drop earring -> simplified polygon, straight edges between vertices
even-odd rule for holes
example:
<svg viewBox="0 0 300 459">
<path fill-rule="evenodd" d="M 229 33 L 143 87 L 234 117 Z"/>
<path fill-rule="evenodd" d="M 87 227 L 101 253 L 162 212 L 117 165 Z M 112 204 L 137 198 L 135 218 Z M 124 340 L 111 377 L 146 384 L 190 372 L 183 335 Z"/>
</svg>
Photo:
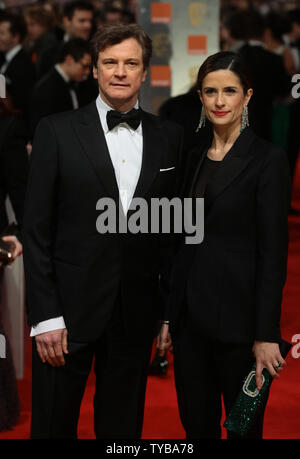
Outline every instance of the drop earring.
<svg viewBox="0 0 300 459">
<path fill-rule="evenodd" d="M 240 132 L 244 132 L 243 131 L 247 126 L 249 126 L 248 110 L 248 106 L 244 106 L 243 109 L 241 123 L 241 127 Z"/>
</svg>

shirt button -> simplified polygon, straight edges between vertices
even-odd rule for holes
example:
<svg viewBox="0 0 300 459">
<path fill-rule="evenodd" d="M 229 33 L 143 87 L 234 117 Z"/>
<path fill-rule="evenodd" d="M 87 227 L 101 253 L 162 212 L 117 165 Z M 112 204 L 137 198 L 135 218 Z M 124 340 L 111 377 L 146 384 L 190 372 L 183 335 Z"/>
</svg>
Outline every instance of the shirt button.
<svg viewBox="0 0 300 459">
<path fill-rule="evenodd" d="M 122 163 L 125 163 L 125 159 L 124 160 L 123 158 Z"/>
</svg>

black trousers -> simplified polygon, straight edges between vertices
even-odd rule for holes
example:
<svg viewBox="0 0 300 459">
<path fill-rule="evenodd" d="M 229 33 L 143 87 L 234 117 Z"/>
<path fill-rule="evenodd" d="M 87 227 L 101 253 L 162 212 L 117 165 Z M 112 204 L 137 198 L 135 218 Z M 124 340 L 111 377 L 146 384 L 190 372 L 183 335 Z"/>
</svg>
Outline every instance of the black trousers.
<svg viewBox="0 0 300 459">
<path fill-rule="evenodd" d="M 183 327 L 173 336 L 174 356 L 174 371 L 180 416 L 187 438 L 209 438 L 220 439 L 221 437 L 222 395 L 227 416 L 238 394 L 242 387 L 245 378 L 251 369 L 254 362 L 252 351 L 252 344 L 225 344 L 214 340 L 204 339 L 196 330 L 194 325 L 185 320 Z M 263 431 L 263 419 L 266 402 L 261 409 L 257 419 L 246 436 L 240 436 L 228 431 L 227 438 L 238 439 L 246 438 L 261 439 Z"/>
<path fill-rule="evenodd" d="M 150 360 L 152 345 L 152 337 L 146 345 L 134 341 L 134 337 L 128 338 L 123 326 L 121 304 L 118 304 L 105 332 L 97 342 L 88 344 L 76 343 L 68 343 L 69 354 L 65 355 L 66 364 L 62 367 L 53 367 L 46 363 L 42 363 L 36 351 L 35 339 L 33 345 L 33 372 L 31 438 L 35 439 L 44 438 L 77 438 L 77 427 L 82 399 L 87 379 L 92 367 L 93 359 L 96 382 L 94 401 L 94 430 L 97 438 L 140 438 L 142 430 L 147 374 L 147 366 Z"/>
</svg>

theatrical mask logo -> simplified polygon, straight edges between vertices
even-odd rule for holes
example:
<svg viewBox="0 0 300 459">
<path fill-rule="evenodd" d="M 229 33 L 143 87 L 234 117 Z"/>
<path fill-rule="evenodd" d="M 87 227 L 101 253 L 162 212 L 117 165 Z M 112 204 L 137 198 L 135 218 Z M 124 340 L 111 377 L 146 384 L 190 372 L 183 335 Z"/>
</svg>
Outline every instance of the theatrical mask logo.
<svg viewBox="0 0 300 459">
<path fill-rule="evenodd" d="M 189 6 L 189 15 L 190 21 L 192 25 L 197 27 L 198 26 L 202 23 L 204 16 L 207 10 L 207 6 L 206 3 L 200 2 L 192 2 Z"/>
<path fill-rule="evenodd" d="M 155 56 L 160 58 L 164 57 L 168 57 L 170 54 L 170 39 L 168 34 L 166 33 L 156 33 L 152 38 L 153 52 Z"/>
<path fill-rule="evenodd" d="M 190 82 L 190 86 L 194 86 L 196 84 L 198 72 L 199 70 L 199 66 L 191 66 L 188 71 Z"/>
</svg>

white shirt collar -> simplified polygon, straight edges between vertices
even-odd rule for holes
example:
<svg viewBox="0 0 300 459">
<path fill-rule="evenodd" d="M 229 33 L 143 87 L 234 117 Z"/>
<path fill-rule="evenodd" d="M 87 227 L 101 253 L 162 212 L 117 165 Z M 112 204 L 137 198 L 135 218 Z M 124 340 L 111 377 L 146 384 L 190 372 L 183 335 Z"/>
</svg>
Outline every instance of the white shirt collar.
<svg viewBox="0 0 300 459">
<path fill-rule="evenodd" d="M 22 48 L 22 45 L 20 44 L 9 50 L 11 51 L 6 52 L 5 57 L 7 63 L 11 62 L 12 60 L 16 55 Z"/>
<path fill-rule="evenodd" d="M 265 44 L 261 41 L 260 40 L 256 40 L 252 39 L 254 40 L 249 40 L 248 43 L 250 46 L 258 46 L 264 48 L 265 48 Z"/>
<path fill-rule="evenodd" d="M 69 78 L 62 69 L 59 65 L 60 64 L 56 64 L 55 67 L 56 70 L 60 75 L 67 84 L 70 80 Z"/>
<path fill-rule="evenodd" d="M 108 111 L 113 110 L 113 108 L 103 101 L 100 94 L 99 94 L 96 100 L 96 104 L 99 115 L 103 129 L 105 134 L 109 132 L 108 125 L 107 127 L 106 115 Z M 139 106 L 138 99 L 134 107 L 135 108 L 137 109 Z"/>
</svg>

